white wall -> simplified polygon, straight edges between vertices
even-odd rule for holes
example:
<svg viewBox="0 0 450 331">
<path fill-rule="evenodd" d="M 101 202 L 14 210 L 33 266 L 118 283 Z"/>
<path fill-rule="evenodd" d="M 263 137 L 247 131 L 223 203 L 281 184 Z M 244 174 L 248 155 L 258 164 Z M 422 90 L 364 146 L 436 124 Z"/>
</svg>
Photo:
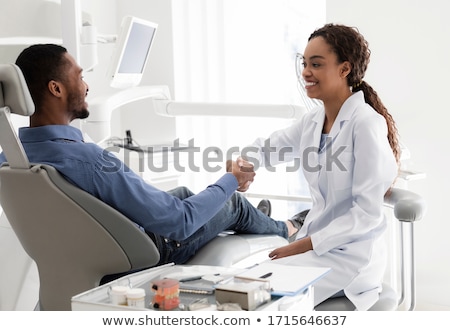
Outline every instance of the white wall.
<svg viewBox="0 0 450 331">
<path fill-rule="evenodd" d="M 446 163 L 450 140 L 447 130 L 449 115 L 448 93 L 450 72 L 450 39 L 449 1 L 441 0 L 414 1 L 406 0 L 385 0 L 373 1 L 347 0 L 327 0 L 327 21 L 356 26 L 369 42 L 372 54 L 366 81 L 374 87 L 396 120 L 402 140 L 410 149 L 414 163 L 413 168 L 427 173 L 427 179 L 409 183 L 409 188 L 423 195 L 428 202 L 428 211 L 425 219 L 416 225 L 416 239 L 419 302 L 428 302 L 437 306 L 444 305 L 450 308 L 450 287 L 447 282 L 450 277 L 450 243 L 448 239 L 450 231 L 446 199 L 450 196 L 450 182 Z"/>
</svg>

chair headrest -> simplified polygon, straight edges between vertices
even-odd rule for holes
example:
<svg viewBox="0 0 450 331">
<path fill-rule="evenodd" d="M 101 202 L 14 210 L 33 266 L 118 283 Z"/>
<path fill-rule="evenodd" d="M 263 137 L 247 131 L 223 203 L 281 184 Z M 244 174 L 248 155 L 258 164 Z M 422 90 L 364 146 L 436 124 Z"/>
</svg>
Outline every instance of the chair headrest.
<svg viewBox="0 0 450 331">
<path fill-rule="evenodd" d="M 23 75 L 19 67 L 14 64 L 0 64 L 0 107 L 8 107 L 12 113 L 13 113 L 25 116 L 30 116 L 34 113 L 35 107 Z"/>
</svg>

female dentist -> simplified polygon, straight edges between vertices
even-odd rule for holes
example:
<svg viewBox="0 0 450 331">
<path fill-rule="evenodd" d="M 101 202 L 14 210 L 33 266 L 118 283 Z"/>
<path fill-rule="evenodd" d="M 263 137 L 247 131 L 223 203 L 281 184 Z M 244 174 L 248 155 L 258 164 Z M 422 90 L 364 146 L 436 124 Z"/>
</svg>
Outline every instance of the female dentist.
<svg viewBox="0 0 450 331">
<path fill-rule="evenodd" d="M 368 310 L 378 299 L 386 263 L 386 252 L 381 238 L 386 228 L 386 221 L 383 212 L 383 200 L 395 180 L 398 171 L 399 149 L 395 124 L 393 119 L 381 102 L 376 93 L 363 79 L 370 57 L 370 51 L 367 42 L 357 29 L 341 25 L 327 24 L 310 35 L 303 55 L 297 55 L 297 74 L 304 79 L 308 97 L 322 100 L 323 104 L 307 114 L 292 126 L 286 129 L 274 132 L 268 139 L 258 139 L 252 146 L 261 165 L 268 162 L 280 163 L 280 153 L 273 152 L 288 147 L 293 153 L 283 153 L 283 163 L 300 157 L 303 172 L 308 183 L 312 199 L 312 206 L 294 241 L 273 251 L 268 255 L 277 263 L 305 266 L 331 267 L 331 271 L 315 284 L 315 306 L 331 296 L 346 295 L 358 310 Z"/>
</svg>

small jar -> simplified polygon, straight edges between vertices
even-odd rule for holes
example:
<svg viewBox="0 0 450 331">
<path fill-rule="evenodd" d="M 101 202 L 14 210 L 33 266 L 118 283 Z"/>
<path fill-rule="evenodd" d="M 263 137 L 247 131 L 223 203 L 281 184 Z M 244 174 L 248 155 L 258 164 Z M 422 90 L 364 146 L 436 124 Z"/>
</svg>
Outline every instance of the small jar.
<svg viewBox="0 0 450 331">
<path fill-rule="evenodd" d="M 127 305 L 132 307 L 141 308 L 145 308 L 145 290 L 141 288 L 132 288 L 127 291 L 126 295 L 127 301 Z"/>
<path fill-rule="evenodd" d="M 129 287 L 125 286 L 113 286 L 110 290 L 109 294 L 111 303 L 115 305 L 127 305 L 127 299 L 126 295 L 128 290 L 129 290 Z"/>
</svg>

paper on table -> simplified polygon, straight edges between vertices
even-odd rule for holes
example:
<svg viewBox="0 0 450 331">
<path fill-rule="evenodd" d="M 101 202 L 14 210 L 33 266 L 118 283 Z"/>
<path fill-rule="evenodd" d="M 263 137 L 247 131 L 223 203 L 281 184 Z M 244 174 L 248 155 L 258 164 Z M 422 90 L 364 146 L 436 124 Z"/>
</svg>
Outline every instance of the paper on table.
<svg viewBox="0 0 450 331">
<path fill-rule="evenodd" d="M 280 264 L 273 262 L 263 262 L 237 275 L 239 277 L 258 278 L 271 272 L 271 276 L 264 278 L 270 281 L 270 285 L 272 289 L 272 294 L 281 296 L 290 295 L 295 295 L 305 290 L 309 286 L 324 276 L 331 269 L 324 267 L 315 267 L 295 266 Z"/>
</svg>

